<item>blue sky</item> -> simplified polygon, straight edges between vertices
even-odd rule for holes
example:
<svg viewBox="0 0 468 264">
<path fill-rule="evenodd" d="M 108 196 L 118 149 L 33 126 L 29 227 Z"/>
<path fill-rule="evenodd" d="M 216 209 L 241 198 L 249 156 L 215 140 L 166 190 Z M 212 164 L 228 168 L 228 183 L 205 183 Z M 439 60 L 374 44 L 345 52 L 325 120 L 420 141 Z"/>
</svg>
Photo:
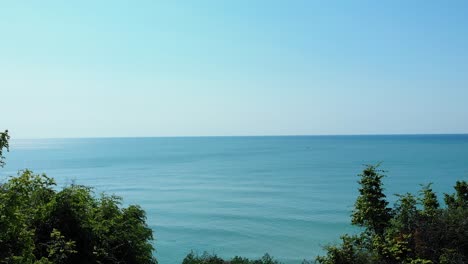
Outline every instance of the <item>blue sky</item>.
<svg viewBox="0 0 468 264">
<path fill-rule="evenodd" d="M 9 129 L 15 138 L 56 137 L 157 136 L 256 135 L 446 133 L 468 133 L 468 1 L 252 1 L 3 1 L 0 5 L 0 96 L 1 100 L 0 129 Z"/>
</svg>

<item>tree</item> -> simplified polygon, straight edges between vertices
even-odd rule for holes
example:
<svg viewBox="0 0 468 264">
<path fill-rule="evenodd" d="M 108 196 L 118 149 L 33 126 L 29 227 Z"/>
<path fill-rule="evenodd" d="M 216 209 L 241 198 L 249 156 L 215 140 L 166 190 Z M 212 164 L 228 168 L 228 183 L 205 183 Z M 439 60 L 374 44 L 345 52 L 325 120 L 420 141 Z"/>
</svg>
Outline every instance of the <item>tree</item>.
<svg viewBox="0 0 468 264">
<path fill-rule="evenodd" d="M 316 261 L 323 264 L 366 263 L 394 264 L 399 263 L 407 264 L 426 263 L 468 263 L 468 183 L 464 181 L 457 181 L 454 187 L 456 193 L 444 195 L 446 207 L 441 207 L 437 199 L 437 195 L 433 191 L 430 184 L 423 186 L 418 198 L 410 193 L 398 195 L 398 199 L 393 209 L 387 208 L 388 204 L 382 191 L 382 171 L 377 171 L 375 166 L 367 166 L 361 175 L 359 194 L 356 202 L 352 220 L 354 224 L 365 227 L 366 231 L 353 236 L 343 235 L 341 244 L 325 247 L 326 255 L 317 257 Z"/>
<path fill-rule="evenodd" d="M 0 132 L 0 167 L 3 167 L 5 164 L 4 160 L 3 151 L 4 147 L 6 150 L 7 151 L 9 151 L 9 141 L 10 137 L 8 133 L 8 130 L 3 131 L 5 132 Z"/>
<path fill-rule="evenodd" d="M 125 208 L 121 208 L 121 198 L 116 196 L 110 196 L 103 194 L 97 199 L 91 188 L 79 185 L 71 185 L 59 191 L 55 190 L 55 181 L 44 174 L 38 175 L 26 169 L 0 186 L 0 262 L 7 262 L 34 263 L 38 261 L 54 263 L 131 263 L 152 264 L 157 263 L 153 256 L 153 247 L 151 243 L 153 232 L 145 223 L 146 218 L 145 213 L 139 206 L 132 205 Z"/>
<path fill-rule="evenodd" d="M 437 213 L 439 209 L 440 205 L 437 198 L 436 194 L 433 191 L 431 187 L 432 183 L 425 185 L 423 185 L 422 191 L 421 189 L 420 194 L 422 194 L 421 204 L 423 205 L 423 214 L 430 217 L 435 216 Z"/>
<path fill-rule="evenodd" d="M 445 194 L 445 199 L 444 199 L 446 203 L 450 209 L 463 208 L 464 208 L 468 207 L 468 183 L 464 181 L 457 181 L 455 187 L 456 193 L 449 195 L 450 194 Z"/>
<path fill-rule="evenodd" d="M 265 254 L 261 259 L 251 260 L 247 258 L 236 256 L 230 260 L 225 260 L 219 257 L 215 254 L 210 254 L 205 252 L 200 256 L 196 254 L 192 251 L 183 260 L 182 264 L 282 264 L 273 258 L 269 254 Z"/>
<path fill-rule="evenodd" d="M 19 171 L 17 176 L 0 185 L 0 263 L 56 264 L 65 263 L 69 264 L 94 263 L 106 264 L 117 263 L 152 264 L 158 263 L 153 256 L 154 247 L 151 242 L 153 238 L 153 231 L 146 225 L 146 212 L 136 205 L 131 205 L 125 208 L 121 207 L 121 198 L 117 196 L 111 196 L 103 194 L 97 198 L 91 187 L 73 185 L 57 190 L 54 180 L 43 174 L 35 174 L 29 170 Z M 4 166 L 2 149 L 8 149 L 8 130 L 0 134 L 0 160 Z"/>
<path fill-rule="evenodd" d="M 344 235 L 341 237 L 342 243 L 339 245 L 329 245 L 324 247 L 328 255 L 324 256 L 318 256 L 315 261 L 322 264 L 367 264 L 375 263 L 376 258 L 372 256 L 372 252 L 368 250 L 367 237 L 363 236 L 354 236 Z"/>
<path fill-rule="evenodd" d="M 359 191 L 360 194 L 357 199 L 355 204 L 355 208 L 352 214 L 352 223 L 356 225 L 364 227 L 369 231 L 381 236 L 382 236 L 385 229 L 388 225 L 391 215 L 391 209 L 387 207 L 389 203 L 385 200 L 386 196 L 383 192 L 382 184 L 383 170 L 378 170 L 378 166 L 368 165 L 364 170 L 362 174 L 359 175 L 361 178 L 359 182 L 360 186 Z"/>
</svg>

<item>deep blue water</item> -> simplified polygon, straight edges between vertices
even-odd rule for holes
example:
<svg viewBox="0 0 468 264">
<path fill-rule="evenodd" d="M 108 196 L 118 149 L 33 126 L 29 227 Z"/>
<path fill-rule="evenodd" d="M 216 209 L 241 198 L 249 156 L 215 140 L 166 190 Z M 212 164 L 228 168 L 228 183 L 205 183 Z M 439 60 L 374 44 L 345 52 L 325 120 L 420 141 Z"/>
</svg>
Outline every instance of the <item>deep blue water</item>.
<svg viewBox="0 0 468 264">
<path fill-rule="evenodd" d="M 238 255 L 249 257 L 260 257 L 266 252 L 288 263 L 300 263 L 304 258 L 311 259 L 322 252 L 320 246 L 336 241 L 340 234 L 356 230 L 349 225 L 351 209 L 357 194 L 357 175 L 362 169 L 364 164 L 382 162 L 382 168 L 388 171 L 385 180 L 386 193 L 391 201 L 395 200 L 393 193 L 418 192 L 420 183 L 434 182 L 434 188 L 438 193 L 449 192 L 457 179 L 468 180 L 468 135 L 413 135 L 409 136 L 326 136 L 147 138 L 54 139 L 12 140 L 11 152 L 7 154 L 7 166 L 0 170 L 1 180 L 21 169 L 28 168 L 38 172 L 45 172 L 56 179 L 60 186 L 74 182 L 95 187 L 97 193 L 103 191 L 123 196 L 125 204 L 139 204 L 146 210 L 149 224 L 155 232 L 157 250 L 156 255 L 161 264 L 180 263 L 189 250 L 214 252 L 223 257 Z"/>
</svg>

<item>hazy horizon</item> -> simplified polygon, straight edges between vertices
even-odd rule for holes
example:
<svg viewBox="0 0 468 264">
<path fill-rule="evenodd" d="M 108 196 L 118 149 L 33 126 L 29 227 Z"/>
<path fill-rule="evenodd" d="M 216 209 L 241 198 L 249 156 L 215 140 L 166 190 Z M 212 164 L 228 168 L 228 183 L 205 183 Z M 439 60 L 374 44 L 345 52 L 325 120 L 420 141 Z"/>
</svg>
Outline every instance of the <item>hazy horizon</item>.
<svg viewBox="0 0 468 264">
<path fill-rule="evenodd" d="M 370 137 L 374 136 L 378 137 L 383 136 L 467 136 L 468 133 L 439 133 L 435 134 L 427 133 L 415 133 L 411 134 L 298 134 L 294 135 L 292 134 L 262 135 L 261 134 L 255 135 L 190 135 L 158 136 L 99 136 L 95 137 L 91 136 L 87 137 L 16 137 L 12 136 L 12 141 L 19 140 L 38 140 L 45 139 L 43 140 L 66 139 L 136 139 L 143 138 L 141 139 L 150 138 L 202 138 L 243 137 Z"/>
</svg>

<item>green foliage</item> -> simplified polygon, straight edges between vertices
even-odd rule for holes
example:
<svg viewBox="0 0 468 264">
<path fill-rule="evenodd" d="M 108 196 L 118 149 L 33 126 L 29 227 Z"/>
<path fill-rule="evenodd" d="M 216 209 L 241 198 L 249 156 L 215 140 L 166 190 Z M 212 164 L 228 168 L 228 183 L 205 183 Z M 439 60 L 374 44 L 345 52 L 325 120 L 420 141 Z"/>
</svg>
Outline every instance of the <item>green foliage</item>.
<svg viewBox="0 0 468 264">
<path fill-rule="evenodd" d="M 217 255 L 213 254 L 212 255 L 205 252 L 200 256 L 196 255 L 194 252 L 190 252 L 184 259 L 182 263 L 185 264 L 221 264 L 225 263 L 225 261 L 219 257 Z"/>
<path fill-rule="evenodd" d="M 9 151 L 9 141 L 10 137 L 8 133 L 8 130 L 3 131 L 5 132 L 0 132 L 0 167 L 2 167 L 5 165 L 3 153 L 3 149 L 7 149 L 5 150 Z"/>
<path fill-rule="evenodd" d="M 266 254 L 260 259 L 254 260 L 250 260 L 247 258 L 236 256 L 230 260 L 225 260 L 221 258 L 214 254 L 210 254 L 205 252 L 200 256 L 196 254 L 192 251 L 183 260 L 182 264 L 282 264 L 269 255 L 270 254 Z"/>
<path fill-rule="evenodd" d="M 370 231 L 383 236 L 383 233 L 388 224 L 391 217 L 391 209 L 387 207 L 388 203 L 385 199 L 386 197 L 383 191 L 382 185 L 383 171 L 378 169 L 378 166 L 367 165 L 362 174 L 358 175 L 362 178 L 358 181 L 361 186 L 359 190 L 360 195 L 358 197 L 355 204 L 355 208 L 352 214 L 352 223 L 366 228 Z"/>
<path fill-rule="evenodd" d="M 409 264 L 432 264 L 434 263 L 430 260 L 428 260 L 417 258 L 418 259 L 414 259 L 410 260 Z"/>
<path fill-rule="evenodd" d="M 454 187 L 456 191 L 455 193 L 450 195 L 446 194 L 445 195 L 445 202 L 450 209 L 465 208 L 468 206 L 468 183 L 464 181 L 457 181 L 455 187 Z"/>
<path fill-rule="evenodd" d="M 418 212 L 417 207 L 416 209 L 417 203 L 417 199 L 411 193 L 407 193 L 403 195 L 397 195 L 399 198 L 395 204 L 394 215 L 390 222 L 390 227 L 389 225 L 391 231 L 397 231 L 401 233 L 407 234 L 411 232 L 415 228 Z"/>
<path fill-rule="evenodd" d="M 423 210 L 421 213 L 426 216 L 430 217 L 434 217 L 438 212 L 440 205 L 439 203 L 436 195 L 431 188 L 432 184 L 428 184 L 424 186 L 420 192 L 421 196 L 423 197 L 419 200 L 423 206 Z"/>
<path fill-rule="evenodd" d="M 441 208 L 436 195 L 431 188 L 431 184 L 423 186 L 418 198 L 409 193 L 402 195 L 398 195 L 398 200 L 392 210 L 387 207 L 388 203 L 386 202 L 381 180 L 383 176 L 374 166 L 367 166 L 360 176 L 360 194 L 356 202 L 356 206 L 352 216 L 352 223 L 366 228 L 364 232 L 355 236 L 344 236 L 340 245 L 326 246 L 326 255 L 317 257 L 316 262 L 325 264 L 358 263 L 379 263 L 386 264 L 403 263 L 418 264 L 441 263 L 468 263 L 468 183 L 464 181 L 457 181 L 455 187 L 455 193 L 445 195 L 446 208 Z"/>
<path fill-rule="evenodd" d="M 19 173 L 17 177 L 13 177 L 0 186 L 0 263 L 149 263 L 156 263 L 153 254 L 153 247 L 150 242 L 153 237 L 151 229 L 145 224 L 145 213 L 139 206 L 130 206 L 122 209 L 119 197 L 103 195 L 97 199 L 90 188 L 78 185 L 71 185 L 57 192 L 54 180 L 44 175 L 33 174 L 29 169 Z"/>
<path fill-rule="evenodd" d="M 73 257 L 73 254 L 77 253 L 76 249 L 75 251 L 76 244 L 74 241 L 68 240 L 56 229 L 53 229 L 50 235 L 50 240 L 48 244 L 47 250 L 48 254 L 48 259 L 54 263 L 67 263 L 67 261 L 70 256 Z"/>
<path fill-rule="evenodd" d="M 323 264 L 332 264 L 336 263 L 345 264 L 369 264 L 374 263 L 373 260 L 375 259 L 371 252 L 366 249 L 369 247 L 369 238 L 365 236 L 351 236 L 345 235 L 341 237 L 342 243 L 339 245 L 334 245 L 326 246 L 325 249 L 327 252 L 327 256 L 320 256 L 316 258 L 316 262 Z"/>
<path fill-rule="evenodd" d="M 466 255 L 461 254 L 455 250 L 451 249 L 443 249 L 439 259 L 439 263 L 442 264 L 465 264 L 467 260 Z"/>
</svg>

